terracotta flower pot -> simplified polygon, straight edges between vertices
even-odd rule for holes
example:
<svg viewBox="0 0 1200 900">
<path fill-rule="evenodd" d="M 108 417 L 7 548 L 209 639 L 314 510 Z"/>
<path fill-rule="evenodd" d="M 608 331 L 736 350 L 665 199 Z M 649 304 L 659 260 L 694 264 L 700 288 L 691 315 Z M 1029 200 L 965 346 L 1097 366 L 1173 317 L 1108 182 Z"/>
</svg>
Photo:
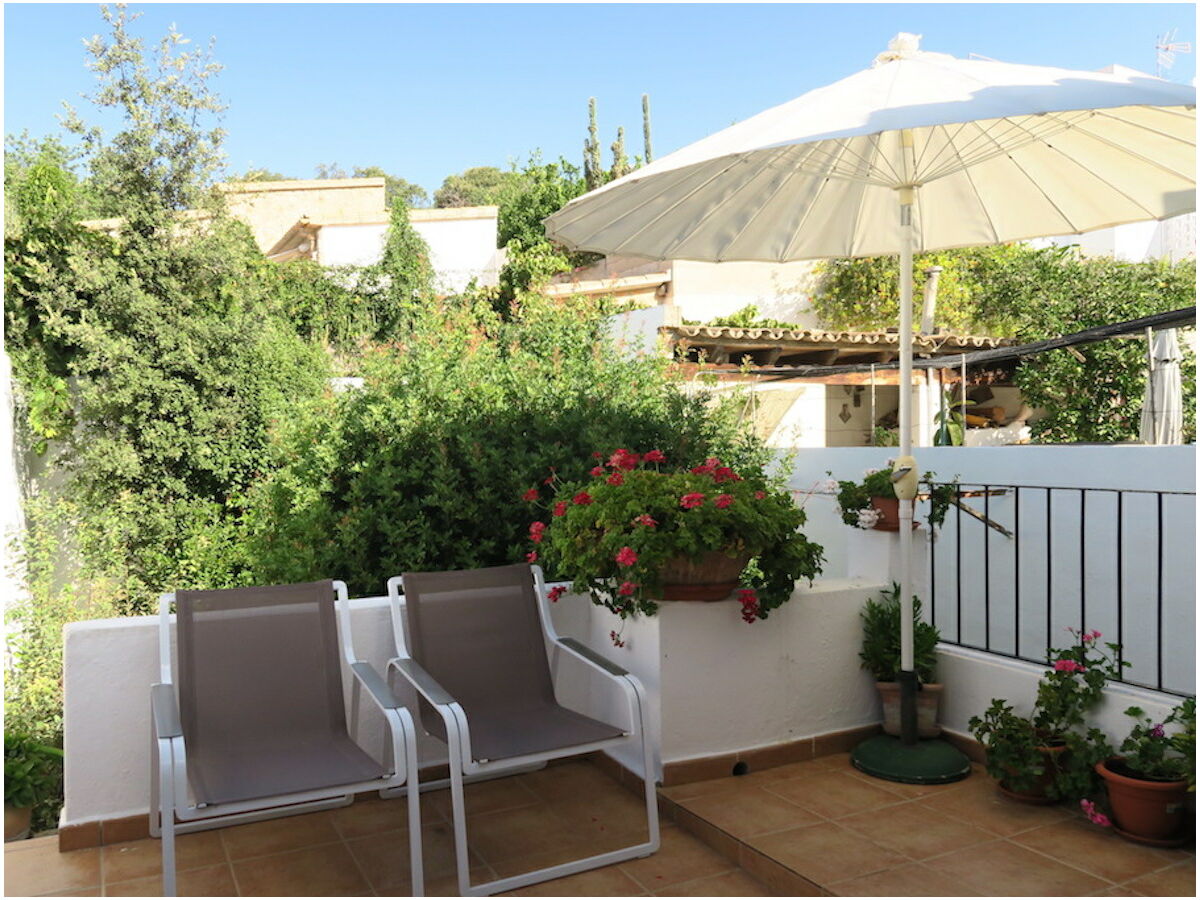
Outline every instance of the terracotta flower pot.
<svg viewBox="0 0 1200 900">
<path fill-rule="evenodd" d="M 740 576 L 751 556 L 747 551 L 733 558 L 721 550 L 706 552 L 697 561 L 685 556 L 674 557 L 665 564 L 662 571 L 663 591 L 661 599 L 665 601 L 715 602 L 728 598 L 738 584 Z"/>
<path fill-rule="evenodd" d="M 896 498 L 878 497 L 871 497 L 871 505 L 880 515 L 873 527 L 877 530 L 894 531 L 899 531 L 900 527 L 899 508 L 900 501 Z M 912 528 L 916 528 L 917 524 L 914 520 Z"/>
<path fill-rule="evenodd" d="M 917 721 L 919 738 L 934 738 L 940 736 L 941 730 L 937 723 L 939 703 L 945 685 L 939 684 L 924 684 L 917 693 Z M 876 682 L 882 704 L 884 718 L 883 727 L 885 733 L 896 736 L 900 735 L 900 686 L 898 682 Z"/>
<path fill-rule="evenodd" d="M 998 791 L 1010 799 L 1034 805 L 1051 805 L 1057 801 L 1048 796 L 1048 790 L 1054 779 L 1056 770 L 1065 762 L 1066 745 L 1060 746 L 1041 746 L 1037 748 L 1043 759 L 1043 772 L 1037 779 L 1032 787 L 1018 790 L 1006 785 L 1003 779 L 997 784 Z"/>
<path fill-rule="evenodd" d="M 1160 781 L 1137 778 L 1122 763 L 1119 757 L 1096 763 L 1095 770 L 1104 779 L 1116 831 L 1124 837 L 1137 842 L 1164 847 L 1179 846 L 1186 842 L 1186 834 L 1180 834 L 1184 830 L 1187 781 Z"/>
<path fill-rule="evenodd" d="M 4 809 L 5 838 L 6 842 L 24 839 L 28 837 L 31 825 L 32 807 L 15 808 L 6 803 Z"/>
</svg>

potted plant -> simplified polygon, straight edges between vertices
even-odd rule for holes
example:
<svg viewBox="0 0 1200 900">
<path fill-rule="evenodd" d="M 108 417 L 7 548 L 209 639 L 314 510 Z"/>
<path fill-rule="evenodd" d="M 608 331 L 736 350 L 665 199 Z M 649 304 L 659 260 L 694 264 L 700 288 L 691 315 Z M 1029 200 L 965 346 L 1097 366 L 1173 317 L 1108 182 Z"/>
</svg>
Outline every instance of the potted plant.
<svg viewBox="0 0 1200 900">
<path fill-rule="evenodd" d="M 572 588 L 625 619 L 634 614 L 654 615 L 661 600 L 724 600 L 736 590 L 745 622 L 768 618 L 769 612 L 788 600 L 798 578 L 812 579 L 820 570 L 822 549 L 798 532 L 806 517 L 783 486 L 769 479 L 762 470 L 738 472 L 712 457 L 693 467 L 672 467 L 658 449 L 640 454 L 621 448 L 593 468 L 588 483 L 565 483 L 550 477 L 549 517 L 532 522 L 529 535 L 534 547 L 527 559 L 537 561 L 542 553 L 549 569 L 572 581 Z M 524 497 L 530 503 L 541 504 L 541 489 L 531 489 Z"/>
<path fill-rule="evenodd" d="M 1067 628 L 1076 638 L 1071 648 L 1047 650 L 1048 668 L 1039 681 L 1036 699 L 1030 716 L 1018 715 L 1006 701 L 995 698 L 983 716 L 971 717 L 968 729 L 987 749 L 987 771 L 997 782 L 999 790 L 1009 798 L 1032 803 L 1052 803 L 1063 798 L 1085 797 L 1095 786 L 1094 764 L 1112 753 L 1104 733 L 1095 728 L 1085 728 L 1085 713 L 1097 704 L 1107 681 L 1120 673 L 1114 658 L 1120 646 L 1106 643 L 1109 654 L 1099 648 L 1099 631 L 1083 632 Z"/>
<path fill-rule="evenodd" d="M 882 469 L 868 468 L 861 481 L 838 480 L 830 486 L 836 491 L 839 513 L 844 523 L 856 528 L 899 531 L 899 502 L 892 483 L 892 461 L 888 461 L 889 468 Z M 933 483 L 934 473 L 926 471 L 920 479 L 929 485 L 930 508 L 926 520 L 932 530 L 942 524 L 955 493 L 955 483 L 939 485 Z"/>
<path fill-rule="evenodd" d="M 23 839 L 29 835 L 32 810 L 37 803 L 53 794 L 56 787 L 62 756 L 61 749 L 41 744 L 25 735 L 5 732 L 5 747 L 4 789 L 5 793 L 5 842 Z"/>
<path fill-rule="evenodd" d="M 1095 770 L 1103 780 L 1115 831 L 1130 840 L 1162 847 L 1179 846 L 1186 842 L 1188 836 L 1183 831 L 1187 792 L 1195 789 L 1195 698 L 1188 698 L 1173 709 L 1161 723 L 1154 723 L 1139 706 L 1130 707 L 1124 712 L 1136 721 L 1129 734 L 1121 744 L 1117 755 L 1096 763 Z M 1085 812 L 1098 824 L 1108 824 L 1108 819 L 1084 805 Z M 1167 728 L 1172 725 L 1182 726 L 1180 730 L 1168 734 Z"/>
<path fill-rule="evenodd" d="M 873 674 L 880 695 L 884 717 L 883 728 L 887 734 L 900 735 L 900 698 L 898 676 L 901 666 L 900 631 L 901 614 L 900 585 L 894 583 L 892 589 L 881 592 L 879 600 L 868 600 L 861 613 L 863 624 L 863 642 L 860 656 L 862 667 Z M 919 689 L 917 696 L 918 737 L 937 737 L 941 731 L 936 722 L 943 685 L 934 683 L 936 666 L 936 645 L 940 637 L 936 627 L 920 619 L 921 601 L 914 596 L 914 668 L 917 674 Z"/>
</svg>

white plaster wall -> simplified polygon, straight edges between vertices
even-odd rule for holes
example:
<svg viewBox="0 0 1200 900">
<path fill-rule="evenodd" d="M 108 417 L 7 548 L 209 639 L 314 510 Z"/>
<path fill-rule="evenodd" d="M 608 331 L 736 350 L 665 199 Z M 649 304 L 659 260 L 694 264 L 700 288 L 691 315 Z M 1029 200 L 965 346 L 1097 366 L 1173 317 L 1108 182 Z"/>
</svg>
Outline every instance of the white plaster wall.
<svg viewBox="0 0 1200 900">
<path fill-rule="evenodd" d="M 680 307 L 683 318 L 705 322 L 713 318 L 727 316 L 750 304 L 757 305 L 760 316 L 796 323 L 806 327 L 818 327 L 818 322 L 810 307 L 810 298 L 815 289 L 814 262 L 806 261 L 779 264 L 746 262 L 713 263 L 685 260 L 674 260 L 672 288 L 676 304 Z"/>
<path fill-rule="evenodd" d="M 798 586 L 793 598 L 761 622 L 744 624 L 735 599 L 714 603 L 662 603 L 657 616 L 628 621 L 623 629 L 624 648 L 613 647 L 608 633 L 621 627 L 615 616 L 582 597 L 564 597 L 558 604 L 564 614 L 559 626 L 565 633 L 587 643 L 640 678 L 655 697 L 651 708 L 661 730 L 661 764 L 753 748 L 879 721 L 878 701 L 870 678 L 860 670 L 857 655 L 860 638 L 859 610 L 867 598 L 876 594 L 881 586 L 867 579 L 841 579 Z M 617 758 L 641 775 L 640 761 L 627 754 Z"/>
<path fill-rule="evenodd" d="M 1188 213 L 1164 220 L 1130 223 L 1077 235 L 1068 235 L 1037 239 L 1029 242 L 1034 246 L 1077 244 L 1085 255 L 1094 256 L 1104 255 L 1135 262 L 1165 257 L 1174 261 L 1195 256 L 1196 234 L 1196 213 Z"/>
<path fill-rule="evenodd" d="M 969 734 L 967 723 L 973 715 L 981 715 L 994 698 L 1002 698 L 1012 703 L 1017 714 L 1027 714 L 1031 711 L 1038 681 L 1044 671 L 1042 667 L 965 648 L 942 644 L 938 650 L 938 678 L 948 686 L 943 695 L 939 715 L 943 728 L 964 735 Z M 1130 729 L 1132 720 L 1123 713 L 1130 706 L 1140 706 L 1154 721 L 1161 721 L 1180 698 L 1123 685 L 1110 684 L 1106 687 L 1103 699 L 1089 715 L 1088 722 L 1106 733 L 1114 745 L 1119 745 Z"/>
<path fill-rule="evenodd" d="M 439 290 L 450 294 L 465 289 L 472 279 L 476 279 L 480 286 L 494 286 L 498 284 L 499 262 L 497 254 L 497 217 L 489 217 L 418 221 L 411 223 L 429 246 L 431 262 L 436 273 Z"/>
<path fill-rule="evenodd" d="M 768 446 L 779 448 L 817 448 L 826 446 L 826 411 L 828 386 L 814 383 L 799 384 L 780 384 L 776 389 L 766 385 L 758 386 L 755 390 L 799 390 L 800 394 L 784 415 L 767 441 Z"/>
<path fill-rule="evenodd" d="M 317 258 L 322 266 L 359 266 L 372 265 L 380 260 L 389 226 L 386 222 L 354 225 L 325 225 L 319 231 L 317 241 Z"/>
<path fill-rule="evenodd" d="M 626 311 L 610 317 L 610 339 L 628 356 L 634 357 L 646 354 L 659 355 L 661 351 L 659 328 L 667 324 L 672 311 L 668 307 L 659 305 Z"/>
</svg>

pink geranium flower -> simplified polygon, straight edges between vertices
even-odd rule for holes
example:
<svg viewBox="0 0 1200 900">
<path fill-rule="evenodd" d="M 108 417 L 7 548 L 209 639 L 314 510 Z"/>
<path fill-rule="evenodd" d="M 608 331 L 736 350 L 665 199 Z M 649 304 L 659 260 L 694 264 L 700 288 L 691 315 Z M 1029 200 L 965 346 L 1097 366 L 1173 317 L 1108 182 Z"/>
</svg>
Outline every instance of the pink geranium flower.
<svg viewBox="0 0 1200 900">
<path fill-rule="evenodd" d="M 637 584 L 629 581 L 625 581 L 620 586 L 617 593 L 621 596 L 629 596 L 634 593 L 638 586 Z"/>
<path fill-rule="evenodd" d="M 636 517 L 633 521 L 634 524 L 652 528 L 657 526 L 658 522 L 649 515 L 647 514 L 643 514 Z"/>
<path fill-rule="evenodd" d="M 596 466 L 590 470 L 590 474 L 595 477 L 601 476 L 605 474 L 605 469 L 600 466 Z"/>
<path fill-rule="evenodd" d="M 620 448 L 612 454 L 608 461 L 608 465 L 613 468 L 629 470 L 635 469 L 640 460 L 640 456 L 624 448 Z"/>
<path fill-rule="evenodd" d="M 1083 811 L 1089 820 L 1095 824 L 1102 827 L 1108 827 L 1112 824 L 1110 819 L 1104 814 L 1098 811 L 1094 803 L 1087 799 L 1081 799 L 1080 806 Z"/>
<path fill-rule="evenodd" d="M 760 500 L 765 498 L 766 494 L 761 490 L 755 492 L 754 496 L 756 500 Z"/>
<path fill-rule="evenodd" d="M 729 494 L 720 494 L 714 501 L 714 505 L 718 508 L 726 508 L 734 502 L 734 497 Z"/>
<path fill-rule="evenodd" d="M 536 550 L 529 552 L 526 556 L 526 560 L 529 564 L 537 561 L 539 557 Z"/>
<path fill-rule="evenodd" d="M 1086 667 L 1074 660 L 1068 659 L 1059 659 L 1054 664 L 1054 670 L 1058 672 L 1077 673 L 1081 673 L 1086 671 Z"/>
<path fill-rule="evenodd" d="M 622 566 L 632 566 L 638 561 L 638 555 L 631 547 L 625 546 L 620 549 L 614 558 L 617 563 Z"/>
<path fill-rule="evenodd" d="M 703 493 L 696 492 L 683 495 L 680 499 L 680 506 L 685 509 L 691 509 L 702 505 L 706 499 Z"/>
</svg>

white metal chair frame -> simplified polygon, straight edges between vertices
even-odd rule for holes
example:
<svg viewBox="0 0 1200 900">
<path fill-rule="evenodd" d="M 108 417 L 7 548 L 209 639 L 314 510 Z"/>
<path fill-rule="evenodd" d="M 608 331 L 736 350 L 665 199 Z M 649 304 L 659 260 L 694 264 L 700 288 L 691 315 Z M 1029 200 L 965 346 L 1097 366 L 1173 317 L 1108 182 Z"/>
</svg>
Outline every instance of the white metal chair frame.
<svg viewBox="0 0 1200 900">
<path fill-rule="evenodd" d="M 360 695 L 364 687 L 387 721 L 384 743 L 384 759 L 388 759 L 390 743 L 391 775 L 366 781 L 245 801 L 213 805 L 192 803 L 188 797 L 187 757 L 173 676 L 170 623 L 170 608 L 175 599 L 174 592 L 161 595 L 159 615 L 160 683 L 152 685 L 150 833 L 162 839 L 163 883 L 164 896 L 176 896 L 174 835 L 351 805 L 357 792 L 382 791 L 417 782 L 416 730 L 411 713 L 395 699 L 386 682 L 370 664 L 357 659 L 353 647 L 346 583 L 334 580 L 342 656 L 353 675 L 351 718 L 356 726 Z M 413 896 L 422 896 L 424 887 L 418 790 L 408 793 L 408 822 Z"/>
<path fill-rule="evenodd" d="M 409 656 L 400 603 L 403 576 L 391 577 L 387 583 L 397 655 L 386 667 L 390 685 L 392 670 L 399 672 L 438 713 L 446 726 L 450 778 L 418 785 L 421 791 L 450 786 L 452 804 L 457 878 L 461 896 L 487 896 L 635 858 L 646 857 L 660 849 L 660 834 L 652 752 L 645 721 L 647 704 L 644 688 L 636 677 L 573 639 L 559 637 L 551 621 L 542 567 L 534 565 L 533 569 L 541 626 L 553 652 L 550 661 L 552 674 L 558 670 L 560 655 L 578 660 L 624 695 L 627 701 L 628 718 L 621 736 L 600 741 L 491 761 L 472 758 L 469 723 L 463 707 L 423 668 Z M 584 754 L 631 740 L 640 740 L 645 775 L 644 786 L 648 828 L 647 842 L 526 873 L 476 885 L 470 885 L 464 792 L 464 781 L 484 780 L 544 766 L 548 760 Z"/>
</svg>

